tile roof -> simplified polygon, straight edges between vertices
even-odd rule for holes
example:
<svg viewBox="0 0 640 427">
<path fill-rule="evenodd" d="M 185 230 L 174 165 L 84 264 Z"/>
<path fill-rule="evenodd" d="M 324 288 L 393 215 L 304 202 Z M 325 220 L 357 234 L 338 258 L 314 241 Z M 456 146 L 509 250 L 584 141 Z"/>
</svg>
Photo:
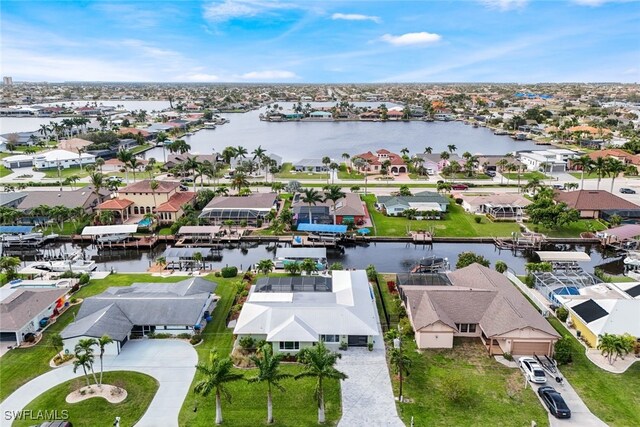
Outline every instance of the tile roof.
<svg viewBox="0 0 640 427">
<path fill-rule="evenodd" d="M 134 203 L 133 201 L 126 199 L 110 199 L 98 205 L 96 209 L 101 210 L 121 210 L 126 208 Z"/>
<path fill-rule="evenodd" d="M 151 134 L 147 131 L 142 129 L 128 127 L 123 127 L 118 130 L 118 134 L 122 135 L 130 133 L 134 135 L 140 133 L 143 137 L 147 137 Z"/>
<path fill-rule="evenodd" d="M 591 210 L 598 211 L 603 210 L 626 209 L 635 210 L 640 209 L 640 206 L 626 200 L 605 190 L 579 190 L 567 192 L 555 192 L 554 199 L 558 202 L 564 202 L 570 207 L 579 210 Z"/>
<path fill-rule="evenodd" d="M 212 199 L 203 210 L 204 211 L 215 209 L 271 209 L 276 201 L 277 195 L 276 193 L 254 193 L 248 196 L 219 196 Z"/>
<path fill-rule="evenodd" d="M 178 212 L 184 205 L 193 201 L 196 197 L 196 192 L 177 192 L 170 197 L 167 202 L 160 204 L 157 208 L 157 212 Z"/>
</svg>

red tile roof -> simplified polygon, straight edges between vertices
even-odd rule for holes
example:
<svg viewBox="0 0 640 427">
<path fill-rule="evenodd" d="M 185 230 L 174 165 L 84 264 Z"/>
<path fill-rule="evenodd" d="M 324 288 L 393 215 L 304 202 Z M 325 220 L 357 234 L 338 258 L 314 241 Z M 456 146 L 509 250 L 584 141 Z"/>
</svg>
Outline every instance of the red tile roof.
<svg viewBox="0 0 640 427">
<path fill-rule="evenodd" d="M 167 202 L 160 204 L 157 208 L 157 212 L 178 212 L 184 205 L 193 201 L 196 196 L 196 192 L 179 192 L 172 195 Z"/>
<path fill-rule="evenodd" d="M 118 134 L 122 135 L 130 133 L 135 135 L 140 133 L 143 137 L 147 137 L 151 134 L 147 131 L 142 129 L 135 128 L 131 128 L 123 127 L 118 130 Z"/>
<path fill-rule="evenodd" d="M 639 210 L 640 206 L 628 201 L 609 192 L 604 190 L 580 190 L 568 192 L 556 192 L 554 198 L 558 202 L 565 202 L 569 207 L 574 208 L 580 211 L 585 210 L 591 210 L 595 211 L 619 209 L 624 209 Z"/>
<path fill-rule="evenodd" d="M 104 202 L 97 206 L 96 210 L 121 210 L 126 208 L 134 203 L 130 200 L 126 199 L 111 199 Z"/>
<path fill-rule="evenodd" d="M 619 149 L 604 149 L 606 150 L 596 151 L 588 154 L 588 157 L 594 160 L 601 157 L 614 157 L 622 160 L 627 163 L 631 163 L 636 165 L 640 165 L 640 156 L 631 154 L 623 150 Z"/>
</svg>

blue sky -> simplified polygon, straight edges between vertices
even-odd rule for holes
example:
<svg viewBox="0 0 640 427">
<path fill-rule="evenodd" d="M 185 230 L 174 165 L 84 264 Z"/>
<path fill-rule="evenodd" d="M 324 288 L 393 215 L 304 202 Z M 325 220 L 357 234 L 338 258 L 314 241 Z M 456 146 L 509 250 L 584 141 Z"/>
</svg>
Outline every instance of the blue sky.
<svg viewBox="0 0 640 427">
<path fill-rule="evenodd" d="M 635 1 L 587 0 L 546 1 L 523 0 L 379 1 L 308 1 L 229 0 L 196 2 L 188 1 L 21 1 L 1 0 L 0 5 L 0 73 L 21 81 L 149 81 L 204 82 L 290 82 L 303 83 L 364 82 L 581 82 L 598 81 L 640 82 L 640 3 Z"/>
</svg>

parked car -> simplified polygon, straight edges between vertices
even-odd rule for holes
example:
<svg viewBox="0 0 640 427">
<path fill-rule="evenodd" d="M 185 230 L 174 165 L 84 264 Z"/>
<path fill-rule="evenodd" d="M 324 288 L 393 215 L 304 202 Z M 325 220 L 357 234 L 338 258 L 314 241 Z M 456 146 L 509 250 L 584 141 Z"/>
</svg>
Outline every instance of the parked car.
<svg viewBox="0 0 640 427">
<path fill-rule="evenodd" d="M 469 188 L 468 185 L 462 184 L 453 184 L 451 187 L 452 190 L 466 190 Z"/>
<path fill-rule="evenodd" d="M 106 181 L 109 183 L 120 183 L 122 182 L 122 178 L 115 176 L 109 176 Z"/>
<path fill-rule="evenodd" d="M 561 184 L 553 184 L 552 188 L 556 190 L 565 190 L 565 185 Z"/>
<path fill-rule="evenodd" d="M 551 414 L 558 418 L 571 418 L 571 412 L 563 398 L 560 393 L 556 391 L 553 387 L 547 386 L 543 386 L 538 389 L 538 393 L 549 410 Z"/>
<path fill-rule="evenodd" d="M 179 191 L 188 191 L 189 188 L 185 185 L 180 185 L 179 189 L 181 190 Z"/>
<path fill-rule="evenodd" d="M 534 358 L 530 357 L 520 357 L 519 360 L 519 365 L 523 370 L 527 378 L 533 383 L 542 384 L 547 382 L 547 378 L 543 369 Z"/>
<path fill-rule="evenodd" d="M 486 175 L 490 177 L 494 177 L 496 176 L 496 172 L 491 170 L 488 170 L 484 172 L 485 174 Z"/>
<path fill-rule="evenodd" d="M 191 183 L 195 180 L 192 178 L 184 178 L 179 181 L 184 184 L 185 183 Z"/>
<path fill-rule="evenodd" d="M 627 194 L 636 194 L 636 191 L 630 188 L 620 188 L 620 193 Z"/>
</svg>

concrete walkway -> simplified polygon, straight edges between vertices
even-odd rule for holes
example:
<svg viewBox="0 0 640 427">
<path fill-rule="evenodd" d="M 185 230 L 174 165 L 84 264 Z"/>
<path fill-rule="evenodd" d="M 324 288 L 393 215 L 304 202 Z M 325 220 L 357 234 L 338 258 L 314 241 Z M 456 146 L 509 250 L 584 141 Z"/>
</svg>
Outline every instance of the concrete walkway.
<svg viewBox="0 0 640 427">
<path fill-rule="evenodd" d="M 160 384 L 158 390 L 149 407 L 140 421 L 136 425 L 137 427 L 178 426 L 178 416 L 193 379 L 198 358 L 195 349 L 187 342 L 175 340 L 134 340 L 126 343 L 119 356 L 105 357 L 105 371 L 115 371 L 120 370 L 140 372 L 154 377 Z M 80 370 L 74 375 L 72 366 L 65 366 L 46 373 L 30 381 L 13 393 L 0 404 L 0 412 L 21 410 L 31 401 L 46 391 L 59 384 L 82 375 Z M 119 414 L 114 413 L 114 417 Z"/>
<path fill-rule="evenodd" d="M 384 347 L 379 345 L 373 351 L 369 351 L 365 348 L 351 348 L 343 353 L 337 364 L 337 369 L 347 374 L 349 378 L 342 382 L 342 418 L 337 426 L 344 427 L 365 426 L 369 427 L 396 426 L 400 427 L 404 425 L 397 414 L 389 373 L 387 366 Z"/>
</svg>

